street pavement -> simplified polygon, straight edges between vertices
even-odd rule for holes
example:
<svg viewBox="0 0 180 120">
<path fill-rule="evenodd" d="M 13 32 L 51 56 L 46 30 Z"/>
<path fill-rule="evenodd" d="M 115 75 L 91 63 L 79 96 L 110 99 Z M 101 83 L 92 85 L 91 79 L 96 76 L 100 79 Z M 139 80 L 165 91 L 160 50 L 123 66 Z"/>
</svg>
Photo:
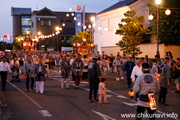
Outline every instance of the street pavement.
<svg viewBox="0 0 180 120">
<path fill-rule="evenodd" d="M 108 88 L 107 95 L 109 104 L 100 104 L 97 102 L 89 103 L 88 97 L 89 95 L 88 81 L 81 81 L 80 89 L 75 89 L 74 85 L 74 81 L 71 81 L 70 89 L 60 89 L 60 81 L 61 77 L 57 70 L 50 70 L 49 78 L 46 79 L 45 84 L 45 90 L 44 94 L 38 94 L 34 91 L 30 90 L 30 92 L 26 91 L 25 83 L 25 79 L 21 76 L 21 82 L 17 83 L 16 82 L 10 83 L 11 78 L 12 77 L 8 76 L 6 91 L 2 91 L 10 110 L 10 113 L 12 113 L 10 120 L 122 120 L 126 119 L 133 120 L 136 118 L 122 118 L 122 114 L 136 114 L 136 99 L 134 98 L 132 99 L 128 96 L 129 88 L 127 88 L 127 84 L 126 80 L 122 80 L 118 82 L 115 79 L 115 74 L 108 73 L 106 77 L 107 81 L 106 86 Z M 158 109 L 157 113 L 176 113 L 180 116 L 180 103 L 179 105 L 180 94 L 174 94 L 175 89 L 175 85 L 173 82 L 169 90 L 167 96 L 167 102 L 170 106 L 167 107 L 157 104 Z M 178 120 L 180 117 L 176 118 L 171 120 Z M 158 100 L 158 95 L 156 95 L 156 100 Z M 165 118 L 161 118 L 166 120 Z"/>
</svg>

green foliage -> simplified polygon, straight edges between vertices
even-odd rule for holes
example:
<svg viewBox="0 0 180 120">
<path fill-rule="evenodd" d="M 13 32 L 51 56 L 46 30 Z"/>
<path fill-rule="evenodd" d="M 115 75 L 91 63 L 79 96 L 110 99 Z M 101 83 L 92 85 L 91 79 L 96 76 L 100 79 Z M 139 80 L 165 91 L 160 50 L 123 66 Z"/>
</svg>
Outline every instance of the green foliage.
<svg viewBox="0 0 180 120">
<path fill-rule="evenodd" d="M 160 18 L 159 25 L 159 41 L 160 43 L 164 43 L 166 45 L 180 45 L 180 41 L 179 43 L 180 37 L 180 11 L 179 7 L 180 3 L 180 0 L 163 0 L 160 6 L 160 11 L 159 20 Z M 155 4 L 155 0 L 149 0 L 150 2 L 149 7 L 154 17 L 153 21 L 151 22 L 152 26 L 153 33 L 156 35 L 157 33 L 157 5 Z M 165 13 L 165 10 L 170 7 L 171 13 L 168 17 Z M 174 9 L 171 9 L 172 8 Z M 177 8 L 179 9 L 176 9 Z"/>
<path fill-rule="evenodd" d="M 73 35 L 73 39 L 72 37 L 71 41 L 72 39 L 72 43 L 81 43 L 84 41 L 81 39 L 86 38 L 86 43 L 93 43 L 93 41 L 91 37 L 93 35 L 89 34 L 86 30 L 85 32 L 80 32 L 76 35 Z M 74 51 L 77 51 L 77 48 L 74 48 Z"/>
<path fill-rule="evenodd" d="M 120 42 L 116 44 L 119 46 L 120 46 L 120 50 L 125 54 L 132 55 L 130 56 L 135 57 L 137 55 L 143 53 L 139 50 L 141 49 L 137 46 L 143 41 L 143 35 L 149 30 L 146 28 L 142 27 L 142 25 L 145 21 L 144 17 L 143 16 L 135 17 L 135 13 L 136 14 L 134 10 L 130 10 L 132 11 L 126 11 L 128 12 L 124 13 L 125 18 L 121 19 L 122 24 L 121 22 L 119 25 L 119 29 L 116 30 L 116 34 L 120 34 L 118 35 L 122 36 L 122 40 L 118 41 Z"/>
<path fill-rule="evenodd" d="M 18 35 L 13 42 L 13 46 L 14 46 L 19 49 L 20 49 L 21 45 L 21 38 L 24 38 L 24 36 Z"/>
<path fill-rule="evenodd" d="M 74 42 L 72 43 L 78 43 L 79 41 L 79 43 L 83 42 L 82 39 L 85 38 L 86 38 L 86 43 L 92 43 L 93 41 L 91 37 L 93 35 L 89 34 L 86 30 L 85 32 L 80 32 L 76 35 L 73 35 L 72 41 Z"/>
</svg>

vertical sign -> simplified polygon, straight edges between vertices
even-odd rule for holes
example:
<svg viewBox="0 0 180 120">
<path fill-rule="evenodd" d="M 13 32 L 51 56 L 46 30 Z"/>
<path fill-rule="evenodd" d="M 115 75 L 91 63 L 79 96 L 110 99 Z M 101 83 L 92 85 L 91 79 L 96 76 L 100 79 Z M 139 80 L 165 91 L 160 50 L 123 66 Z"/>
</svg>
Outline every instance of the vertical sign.
<svg viewBox="0 0 180 120">
<path fill-rule="evenodd" d="M 78 5 L 76 7 L 76 15 L 75 13 L 76 17 L 76 25 L 75 23 L 76 27 L 76 34 L 78 34 L 78 32 L 82 31 L 82 6 Z"/>
</svg>

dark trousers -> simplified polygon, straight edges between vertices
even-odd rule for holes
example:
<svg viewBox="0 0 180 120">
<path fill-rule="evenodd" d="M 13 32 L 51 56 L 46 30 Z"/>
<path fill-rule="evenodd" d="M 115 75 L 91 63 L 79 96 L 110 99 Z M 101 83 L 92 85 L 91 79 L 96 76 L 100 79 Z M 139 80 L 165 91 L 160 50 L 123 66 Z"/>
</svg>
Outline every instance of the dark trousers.
<svg viewBox="0 0 180 120">
<path fill-rule="evenodd" d="M 129 77 L 127 77 L 127 83 L 130 88 L 131 85 L 131 78 Z"/>
<path fill-rule="evenodd" d="M 2 88 L 5 88 L 6 86 L 7 73 L 8 72 L 1 72 L 1 76 L 2 84 Z"/>
<path fill-rule="evenodd" d="M 31 89 L 33 89 L 34 85 L 34 78 L 27 77 L 26 80 L 26 87 L 28 91 L 29 89 L 29 82 L 31 78 Z"/>
<path fill-rule="evenodd" d="M 94 90 L 94 100 L 98 99 L 97 98 L 97 92 L 98 88 L 90 88 L 89 95 L 89 100 L 92 100 L 92 94 Z"/>
<path fill-rule="evenodd" d="M 162 98 L 164 104 L 165 102 L 166 104 L 166 98 L 167 92 L 167 88 L 163 87 L 160 88 L 159 98 L 159 102 L 160 104 Z"/>
<path fill-rule="evenodd" d="M 155 110 L 150 110 L 152 109 L 141 106 L 137 106 L 137 111 L 136 120 L 141 120 L 143 116 L 139 115 L 142 114 L 146 111 L 144 110 L 147 109 L 148 113 L 149 114 L 153 116 L 153 115 L 155 112 Z M 151 120 L 155 120 L 155 118 L 151 117 L 152 118 L 148 118 Z"/>
<path fill-rule="evenodd" d="M 88 72 L 83 72 L 82 77 L 83 80 L 86 80 L 88 77 Z"/>
<path fill-rule="evenodd" d="M 79 87 L 80 81 L 81 76 L 79 75 L 75 75 L 75 84 L 76 88 L 78 85 Z"/>
<path fill-rule="evenodd" d="M 72 81 L 75 81 L 75 76 L 72 71 Z"/>
</svg>

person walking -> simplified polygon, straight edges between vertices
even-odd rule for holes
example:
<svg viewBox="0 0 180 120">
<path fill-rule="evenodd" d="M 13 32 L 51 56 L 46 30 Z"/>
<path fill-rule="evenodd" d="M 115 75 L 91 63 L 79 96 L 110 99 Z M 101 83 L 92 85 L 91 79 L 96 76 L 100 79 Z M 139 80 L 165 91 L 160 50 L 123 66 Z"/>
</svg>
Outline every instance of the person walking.
<svg viewBox="0 0 180 120">
<path fill-rule="evenodd" d="M 66 81 L 66 89 L 69 89 L 70 73 L 71 68 L 69 60 L 67 60 L 67 57 L 64 53 L 63 58 L 61 62 L 61 66 L 60 64 L 62 74 L 61 85 L 61 89 L 64 89 L 64 81 Z"/>
<path fill-rule="evenodd" d="M 142 66 L 140 60 L 138 60 L 137 59 L 136 64 L 133 69 L 132 71 L 131 78 L 132 82 L 135 82 L 136 78 L 142 74 L 143 74 L 142 71 Z"/>
<path fill-rule="evenodd" d="M 29 82 L 31 78 L 31 89 L 34 90 L 33 86 L 34 88 L 34 75 L 33 77 L 34 63 L 30 60 L 32 60 L 30 56 L 28 56 L 27 61 L 24 63 L 23 68 L 23 73 L 22 71 L 24 78 L 25 76 L 26 82 L 26 87 L 28 92 L 29 90 Z"/>
<path fill-rule="evenodd" d="M 170 80 L 169 80 L 171 76 L 170 75 L 170 69 L 168 65 L 169 61 L 169 57 L 166 57 L 165 59 L 165 63 L 163 65 L 162 64 L 160 68 L 162 72 L 161 72 L 160 76 L 161 74 L 160 81 L 160 87 L 159 100 L 159 104 L 163 104 L 165 106 L 169 106 L 166 102 L 167 88 L 168 88 L 170 84 Z"/>
<path fill-rule="evenodd" d="M 107 100 L 107 98 L 105 90 L 109 90 L 105 87 L 106 81 L 106 79 L 104 78 L 102 78 L 100 83 L 99 84 L 99 103 L 109 103 Z M 102 97 L 104 97 L 104 102 L 102 101 Z"/>
<path fill-rule="evenodd" d="M 126 71 L 126 75 L 127 79 L 128 88 L 131 88 L 131 74 L 134 66 L 135 66 L 134 62 L 132 62 L 132 58 L 130 57 L 128 57 L 128 60 L 124 66 L 124 71 Z"/>
<path fill-rule="evenodd" d="M 39 61 L 39 63 L 35 65 L 35 66 L 33 73 L 34 77 L 35 75 L 36 81 L 36 93 L 40 92 L 42 95 L 44 92 L 44 88 L 45 74 L 47 74 L 46 68 L 43 61 L 44 61 L 42 57 Z"/>
<path fill-rule="evenodd" d="M 89 102 L 93 102 L 92 98 L 92 94 L 94 90 L 94 101 L 98 101 L 97 96 L 98 86 L 101 79 L 101 74 L 99 66 L 97 63 L 98 58 L 97 57 L 93 57 L 93 61 L 89 63 L 88 69 L 88 73 L 89 87 L 90 88 L 89 95 Z"/>
<path fill-rule="evenodd" d="M 156 78 L 153 74 L 150 73 L 150 71 L 148 63 L 146 63 L 142 64 L 142 66 L 143 74 L 137 77 L 136 81 L 133 87 L 133 90 L 135 94 L 139 94 L 139 98 L 137 104 L 137 111 L 136 120 L 141 120 L 142 118 L 141 113 L 142 115 L 145 111 L 146 108 L 148 112 L 148 114 L 153 115 L 155 112 L 156 105 L 155 103 L 153 107 L 150 106 L 150 102 L 152 101 L 149 100 L 150 98 L 149 94 L 155 93 L 159 91 L 159 84 Z M 151 117 L 150 120 L 155 120 L 155 118 L 153 117 Z"/>
<path fill-rule="evenodd" d="M 177 90 L 174 92 L 179 94 L 180 92 L 179 86 L 180 80 L 180 58 L 177 58 L 177 60 L 175 64 L 174 63 L 175 71 L 176 76 L 174 77 L 176 77 L 175 82 Z"/>
<path fill-rule="evenodd" d="M 113 66 L 115 67 L 116 71 L 116 80 L 119 81 L 119 75 L 120 73 L 122 77 L 122 66 L 123 64 L 120 58 L 120 55 L 117 55 L 116 59 L 113 61 Z"/>
<path fill-rule="evenodd" d="M 82 60 L 81 61 L 81 56 L 79 53 L 77 56 L 77 59 L 74 60 L 72 64 L 73 73 L 75 76 L 75 86 L 77 90 L 79 88 L 80 80 L 82 73 L 82 72 L 84 68 L 84 64 Z"/>
<path fill-rule="evenodd" d="M 8 71 L 10 75 L 11 73 L 10 65 L 7 63 L 7 61 L 6 57 L 3 57 L 2 62 L 0 62 L 0 69 L 2 84 L 2 90 L 5 90 L 6 88 L 7 72 L 8 74 Z"/>
</svg>

